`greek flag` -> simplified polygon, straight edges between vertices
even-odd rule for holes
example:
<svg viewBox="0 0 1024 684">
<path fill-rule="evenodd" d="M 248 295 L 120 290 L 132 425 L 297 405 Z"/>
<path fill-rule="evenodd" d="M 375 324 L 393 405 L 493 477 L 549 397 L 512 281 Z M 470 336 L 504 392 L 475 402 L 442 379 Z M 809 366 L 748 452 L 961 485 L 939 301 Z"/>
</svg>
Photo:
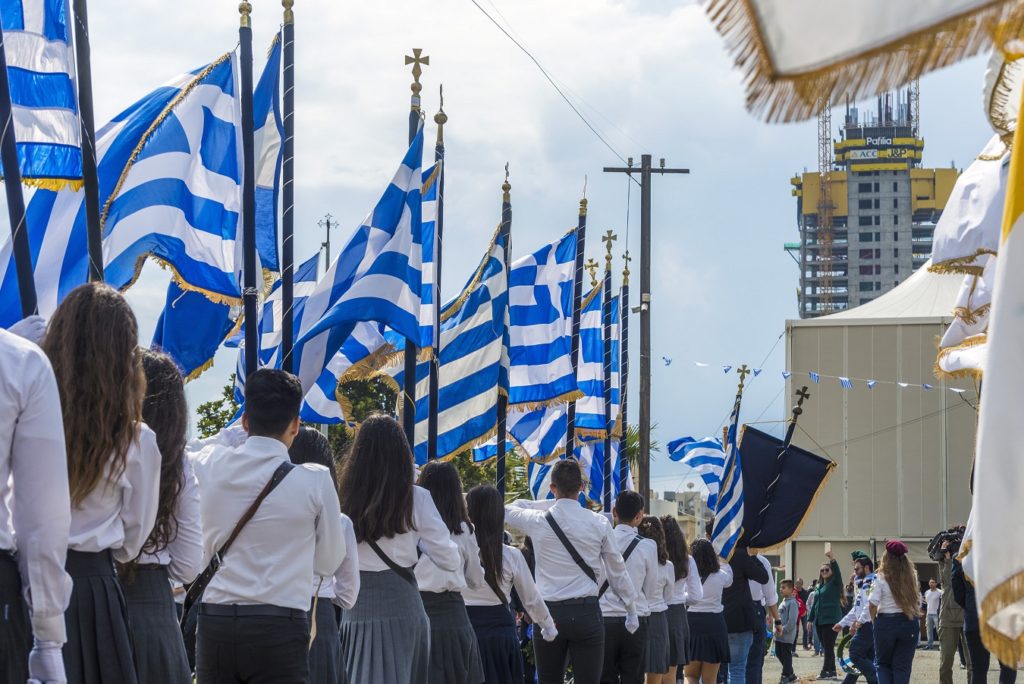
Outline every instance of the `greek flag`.
<svg viewBox="0 0 1024 684">
<path fill-rule="evenodd" d="M 67 0 L 0 0 L 0 20 L 2 24 L 12 110 L 12 127 L 16 140 L 21 177 L 29 185 L 55 190 L 65 187 L 80 188 L 82 173 L 81 128 L 79 117 L 75 53 L 72 44 L 71 9 Z"/>
<path fill-rule="evenodd" d="M 124 168 L 113 192 L 100 211 L 104 234 L 105 280 L 120 290 L 135 282 L 145 258 L 150 256 L 168 265 L 184 288 L 200 291 L 216 302 L 237 303 L 241 296 L 237 271 L 241 264 L 241 241 L 235 239 L 240 226 L 241 194 L 240 111 L 235 82 L 235 57 L 229 53 L 211 64 L 194 78 L 156 120 Z"/>
<path fill-rule="evenodd" d="M 345 422 L 352 425 L 352 408 L 338 389 L 343 376 L 358 363 L 370 357 L 385 345 L 380 324 L 369 322 L 359 322 L 352 333 L 332 359 L 314 385 L 306 394 L 300 414 L 301 419 L 306 422 L 320 424 L 334 424 Z"/>
<path fill-rule="evenodd" d="M 577 436 L 583 439 L 602 439 L 607 431 L 604 412 L 604 360 L 602 296 L 602 285 L 598 283 L 582 301 L 577 376 L 578 387 L 583 396 L 576 403 L 575 427 Z"/>
<path fill-rule="evenodd" d="M 571 356 L 573 282 L 577 239 L 575 230 L 571 230 L 558 240 L 512 263 L 509 277 L 509 336 L 510 340 L 509 407 L 530 408 L 556 402 L 563 403 L 578 397 Z"/>
<path fill-rule="evenodd" d="M 182 289 L 173 279 L 168 286 L 165 307 L 157 323 L 151 346 L 160 349 L 172 357 L 181 369 L 187 381 L 194 379 L 212 366 L 214 355 L 221 344 L 235 327 L 235 319 L 240 320 L 238 308 L 209 300 L 203 294 Z"/>
<path fill-rule="evenodd" d="M 551 471 L 554 464 L 544 464 L 528 461 L 528 486 L 533 499 L 537 500 L 548 499 L 553 499 L 554 497 L 550 490 L 551 480 Z"/>
<path fill-rule="evenodd" d="M 279 272 L 277 214 L 283 152 L 284 129 L 282 120 L 280 100 L 281 50 L 281 33 L 274 37 L 263 72 L 255 88 L 253 96 L 254 124 L 256 244 L 261 266 L 272 272 Z"/>
<path fill-rule="evenodd" d="M 853 389 L 853 383 L 851 379 L 846 377 L 839 377 L 840 385 L 845 389 Z"/>
<path fill-rule="evenodd" d="M 375 207 L 349 240 L 307 301 L 293 353 L 293 363 L 304 388 L 310 389 L 360 321 L 374 321 L 386 325 L 398 333 L 413 340 L 420 340 L 421 274 L 422 253 L 421 238 L 421 163 L 423 144 L 423 130 L 421 126 L 392 181 Z"/>
<path fill-rule="evenodd" d="M 815 372 L 811 371 L 813 372 L 809 372 L 809 376 L 812 382 L 816 384 L 818 384 L 820 380 L 820 376 L 819 373 Z"/>
<path fill-rule="evenodd" d="M 504 253 L 504 240 L 496 231 L 486 255 L 460 295 L 442 308 L 438 380 L 438 458 L 445 458 L 477 445 L 493 435 L 497 422 L 497 405 L 504 361 L 504 334 L 507 326 L 508 306 L 508 292 Z M 417 464 L 423 464 L 427 462 L 429 363 L 422 362 L 417 365 L 416 436 L 414 450 Z M 404 387 L 404 368 L 396 368 L 393 374 L 398 387 Z"/>
<path fill-rule="evenodd" d="M 34 193 L 27 207 L 27 227 L 34 268 L 39 310 L 44 317 L 49 317 L 69 291 L 88 280 L 87 239 L 84 194 L 66 188 L 58 192 L 39 189 Z M 149 129 L 204 68 L 195 72 L 182 74 L 144 97 L 122 112 L 97 132 L 97 146 L 99 193 L 101 207 L 105 205 L 115 190 L 125 166 Z M 9 236 L 0 252 L 0 326 L 7 327 L 22 317 Z"/>
<path fill-rule="evenodd" d="M 419 319 L 421 331 L 419 347 L 424 349 L 436 347 L 435 305 L 436 299 L 435 256 L 439 242 L 437 236 L 437 222 L 439 203 L 439 184 L 442 162 L 437 162 L 422 173 L 422 268 L 421 301 Z"/>
<path fill-rule="evenodd" d="M 708 436 L 698 441 L 692 437 L 685 437 L 668 443 L 669 457 L 675 461 L 679 461 L 693 469 L 701 478 L 708 490 L 707 506 L 711 511 L 716 510 L 720 485 L 722 478 L 726 456 L 720 440 Z"/>
<path fill-rule="evenodd" d="M 715 508 L 715 517 L 711 540 L 714 547 L 722 559 L 729 560 L 743 534 L 744 500 L 741 453 L 737 444 L 741 395 L 737 394 L 730 420 L 725 449 L 725 461 L 719 499 Z"/>
</svg>

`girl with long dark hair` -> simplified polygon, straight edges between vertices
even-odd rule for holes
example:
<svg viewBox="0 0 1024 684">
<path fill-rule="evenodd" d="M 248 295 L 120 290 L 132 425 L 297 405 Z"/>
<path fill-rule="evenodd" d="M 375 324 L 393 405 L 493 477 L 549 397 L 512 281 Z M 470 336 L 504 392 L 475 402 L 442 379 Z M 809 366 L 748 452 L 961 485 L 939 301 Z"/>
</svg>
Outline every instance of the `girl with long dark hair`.
<svg viewBox="0 0 1024 684">
<path fill-rule="evenodd" d="M 485 578 L 485 586 L 477 589 L 467 589 L 464 593 L 468 614 L 478 640 L 486 684 L 522 684 L 524 680 L 524 665 L 514 618 L 509 606 L 511 592 L 514 587 L 526 611 L 534 623 L 534 629 L 540 628 L 544 639 L 550 641 L 558 635 L 547 607 L 540 595 L 525 558 L 519 550 L 503 543 L 505 509 L 503 498 L 494 486 L 480 484 L 469 491 L 466 498 L 469 516 L 473 524 Z"/>
<path fill-rule="evenodd" d="M 921 596 L 916 569 L 907 556 L 908 548 L 901 540 L 889 540 L 886 545 L 869 598 L 869 608 L 873 623 L 876 667 L 879 684 L 909 684 L 915 652 L 920 638 Z"/>
<path fill-rule="evenodd" d="M 675 517 L 670 515 L 661 517 L 662 526 L 664 530 L 666 550 L 673 567 L 673 589 L 672 596 L 668 603 L 668 614 L 670 651 L 669 668 L 665 675 L 664 682 L 675 684 L 677 668 L 685 666 L 689 661 L 689 625 L 686 606 L 690 603 L 703 598 L 703 588 L 696 564 L 689 552 L 685 537 Z"/>
<path fill-rule="evenodd" d="M 416 566 L 415 572 L 423 604 L 430 623 L 430 681 L 434 684 L 478 684 L 484 679 L 477 640 L 469 620 L 462 592 L 468 589 L 480 589 L 486 586 L 480 559 L 480 551 L 470 522 L 458 472 L 452 463 L 433 461 L 422 467 L 417 484 L 429 492 L 460 554 L 461 564 L 455 571 L 446 571 L 439 568 L 429 556 L 422 556 Z"/>
<path fill-rule="evenodd" d="M 162 456 L 154 433 L 141 421 L 145 382 L 139 353 L 137 323 L 129 305 L 117 291 L 105 284 L 92 283 L 75 288 L 55 311 L 42 344 L 54 370 L 62 403 L 71 504 L 71 523 L 66 568 L 73 581 L 71 601 L 65 615 L 68 641 L 62 650 L 69 684 L 100 681 L 113 684 L 138 682 L 126 615 L 127 607 L 122 589 L 114 569 L 114 561 L 127 562 L 136 558 L 153 531 L 159 505 L 159 490 Z"/>
<path fill-rule="evenodd" d="M 340 630 L 344 668 L 349 682 L 387 682 L 397 684 L 427 684 L 429 675 L 429 622 L 424 610 L 413 569 L 417 562 L 419 549 L 443 571 L 455 571 L 462 566 L 462 558 L 428 491 L 413 485 L 414 466 L 412 453 L 401 426 L 391 417 L 375 414 L 363 422 L 344 464 L 340 480 L 341 509 L 352 521 L 358 546 L 361 592 L 352 608 L 343 612 Z"/>
<path fill-rule="evenodd" d="M 645 654 L 645 671 L 647 684 L 661 684 L 670 664 L 670 643 L 668 617 L 668 604 L 674 593 L 675 573 L 673 563 L 669 560 L 662 523 L 658 517 L 645 515 L 636 531 L 640 536 L 654 541 L 657 547 L 658 575 L 653 594 L 647 597 L 650 611 L 648 619 Z"/>
<path fill-rule="evenodd" d="M 139 557 L 122 568 L 121 576 L 127 602 L 139 679 L 144 682 L 161 681 L 172 683 L 191 683 L 191 673 L 171 591 L 171 582 L 185 584 L 192 582 L 202 569 L 202 535 L 200 519 L 198 486 L 185 450 L 189 418 L 183 378 L 174 360 L 162 352 L 147 350 L 142 352 L 142 363 L 146 381 L 146 395 L 143 402 L 142 419 L 155 434 L 162 459 L 156 521 Z"/>
<path fill-rule="evenodd" d="M 683 668 L 687 684 L 716 684 L 720 665 L 729 662 L 728 632 L 723 613 L 722 592 L 733 584 L 733 573 L 729 564 L 721 562 L 711 542 L 706 539 L 697 539 L 692 545 L 690 550 L 702 585 L 703 597 L 688 603 L 688 617 L 690 625 L 689 656 L 692 660 Z"/>
</svg>

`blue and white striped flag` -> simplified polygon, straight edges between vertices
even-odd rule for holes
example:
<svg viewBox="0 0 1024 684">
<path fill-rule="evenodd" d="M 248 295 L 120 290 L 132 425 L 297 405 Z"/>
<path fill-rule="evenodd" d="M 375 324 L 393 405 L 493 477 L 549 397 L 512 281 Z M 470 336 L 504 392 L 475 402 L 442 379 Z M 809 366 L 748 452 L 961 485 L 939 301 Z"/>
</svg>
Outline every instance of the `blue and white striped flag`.
<svg viewBox="0 0 1024 684">
<path fill-rule="evenodd" d="M 421 300 L 419 319 L 421 331 L 419 346 L 422 350 L 436 348 L 435 304 L 437 300 L 435 271 L 435 256 L 438 244 L 437 231 L 437 222 L 439 203 L 439 181 L 443 162 L 438 162 L 423 172 L 421 235 L 422 243 L 422 261 Z"/>
<path fill-rule="evenodd" d="M 88 273 L 87 236 L 84 193 L 64 189 L 60 191 L 36 190 L 27 206 L 27 226 L 40 314 L 48 318 L 70 290 L 87 281 Z M 97 132 L 97 150 L 100 205 L 105 205 L 117 186 L 122 172 L 142 138 L 161 115 L 204 68 L 183 74 L 151 92 L 118 115 Z M 9 236 L 0 251 L 0 326 L 7 327 L 21 318 L 20 298 L 11 252 Z"/>
<path fill-rule="evenodd" d="M 504 254 L 504 241 L 496 232 L 487 253 L 459 296 L 442 308 L 438 377 L 438 427 L 437 456 L 445 458 L 478 445 L 492 436 L 497 424 L 497 404 L 504 362 L 504 332 L 507 326 L 508 293 Z M 415 458 L 419 465 L 427 462 L 429 365 L 424 361 L 417 364 Z M 404 367 L 391 369 L 398 387 L 404 387 Z"/>
<path fill-rule="evenodd" d="M 738 435 L 741 394 L 737 394 L 730 420 L 725 449 L 725 460 L 720 495 L 715 511 L 715 517 L 711 540 L 716 551 L 722 559 L 729 560 L 743 534 L 744 498 L 741 454 L 737 443 Z"/>
<path fill-rule="evenodd" d="M 52 190 L 81 187 L 82 173 L 81 130 L 79 115 L 75 53 L 72 43 L 72 14 L 68 0 L 0 0 L 0 20 L 2 24 L 12 107 L 12 126 L 16 141 L 21 177 L 27 184 Z"/>
<path fill-rule="evenodd" d="M 604 374 L 603 315 L 602 311 L 603 299 L 602 285 L 598 284 L 584 298 L 581 305 L 581 315 L 579 349 L 577 369 L 577 385 L 583 396 L 576 402 L 575 432 L 578 438 L 585 440 L 603 438 L 607 430 L 604 413 Z"/>
<path fill-rule="evenodd" d="M 792 373 L 788 371 L 782 371 L 782 375 L 783 379 L 789 379 L 792 375 Z"/>
<path fill-rule="evenodd" d="M 293 353 L 293 363 L 304 389 L 309 390 L 360 321 L 376 321 L 413 340 L 420 340 L 422 246 L 421 241 L 421 163 L 423 144 L 423 129 L 421 125 L 392 181 L 373 210 L 348 241 L 307 302 Z"/>
<path fill-rule="evenodd" d="M 816 384 L 818 384 L 820 380 L 820 376 L 819 373 L 815 372 L 811 371 L 813 372 L 809 372 L 809 376 L 812 382 Z"/>
<path fill-rule="evenodd" d="M 357 364 L 370 357 L 385 345 L 380 324 L 369 322 L 359 322 L 352 333 L 332 359 L 314 385 L 306 394 L 300 414 L 301 419 L 306 422 L 320 424 L 335 424 L 343 422 L 353 425 L 352 408 L 338 390 L 343 377 Z"/>
<path fill-rule="evenodd" d="M 716 510 L 718 498 L 726 457 L 720 440 L 710 437 L 697 440 L 692 437 L 686 437 L 670 442 L 668 446 L 669 457 L 675 461 L 679 461 L 693 469 L 700 476 L 708 491 L 707 507 L 711 510 Z"/>
<path fill-rule="evenodd" d="M 851 379 L 847 377 L 839 377 L 840 385 L 845 389 L 853 389 L 853 383 Z"/>
<path fill-rule="evenodd" d="M 529 460 L 528 465 L 528 486 L 533 499 L 537 500 L 548 499 L 553 499 L 554 497 L 550 490 L 551 480 L 551 471 L 554 465 L 553 463 L 537 463 Z"/>
<path fill-rule="evenodd" d="M 554 403 L 564 403 L 579 396 L 571 359 L 573 284 L 577 239 L 575 229 L 568 232 L 557 241 L 513 262 L 509 277 L 509 335 L 510 341 L 509 406 L 527 409 Z"/>
<path fill-rule="evenodd" d="M 281 32 L 274 36 L 263 72 L 254 90 L 253 100 L 255 176 L 256 247 L 263 268 L 272 272 L 281 271 L 278 256 L 278 203 L 283 155 L 284 129 L 280 105 L 281 45 Z"/>
<path fill-rule="evenodd" d="M 877 382 L 877 381 L 872 379 L 867 381 L 866 385 L 867 385 L 868 389 L 873 389 Z"/>
</svg>

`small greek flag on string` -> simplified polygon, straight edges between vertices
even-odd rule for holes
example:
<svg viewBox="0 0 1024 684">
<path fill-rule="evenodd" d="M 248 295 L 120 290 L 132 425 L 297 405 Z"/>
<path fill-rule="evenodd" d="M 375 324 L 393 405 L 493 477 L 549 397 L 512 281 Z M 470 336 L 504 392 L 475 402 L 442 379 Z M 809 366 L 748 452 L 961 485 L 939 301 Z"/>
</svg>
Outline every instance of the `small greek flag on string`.
<svg viewBox="0 0 1024 684">
<path fill-rule="evenodd" d="M 732 368 L 732 366 L 730 365 L 726 365 L 724 366 L 723 367 L 723 373 L 728 373 Z"/>
<path fill-rule="evenodd" d="M 920 386 L 926 391 L 929 391 L 933 389 L 933 385 L 925 383 Z"/>
<path fill-rule="evenodd" d="M 755 377 L 759 376 L 763 369 L 759 368 L 754 368 L 752 370 L 754 377 Z"/>
<path fill-rule="evenodd" d="M 853 383 L 851 379 L 846 377 L 840 377 L 839 379 L 841 386 L 845 389 L 853 389 Z"/>
<path fill-rule="evenodd" d="M 812 382 L 816 384 L 818 384 L 820 380 L 820 376 L 819 373 L 815 372 L 809 372 L 809 376 Z"/>
<path fill-rule="evenodd" d="M 783 371 L 782 374 L 783 379 L 787 380 L 791 378 L 792 374 L 791 372 L 787 371 Z"/>
<path fill-rule="evenodd" d="M 903 382 L 897 382 L 898 386 L 902 387 L 900 388 L 905 388 L 909 387 L 909 383 Z"/>
<path fill-rule="evenodd" d="M 872 379 L 873 380 L 868 380 L 866 384 L 867 384 L 868 389 L 873 389 L 874 387 L 877 383 L 877 381 Z"/>
</svg>

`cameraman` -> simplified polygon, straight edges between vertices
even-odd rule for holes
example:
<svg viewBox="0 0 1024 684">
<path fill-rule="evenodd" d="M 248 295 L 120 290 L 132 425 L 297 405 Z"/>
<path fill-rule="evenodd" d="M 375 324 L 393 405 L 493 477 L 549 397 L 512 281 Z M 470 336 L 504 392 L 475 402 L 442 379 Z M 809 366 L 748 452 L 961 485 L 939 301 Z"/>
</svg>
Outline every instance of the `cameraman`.
<svg viewBox="0 0 1024 684">
<path fill-rule="evenodd" d="M 954 558 L 962 540 L 963 528 L 954 528 L 937 536 L 935 541 L 940 540 L 937 550 L 933 550 L 933 558 L 938 562 L 940 583 L 944 591 L 941 596 L 938 621 L 939 625 L 939 643 L 940 653 L 939 676 L 940 684 L 953 684 L 953 664 L 960 647 L 965 655 L 967 669 L 970 673 L 971 662 L 964 635 L 964 607 L 958 603 L 951 588 L 952 584 L 951 575 Z"/>
</svg>

